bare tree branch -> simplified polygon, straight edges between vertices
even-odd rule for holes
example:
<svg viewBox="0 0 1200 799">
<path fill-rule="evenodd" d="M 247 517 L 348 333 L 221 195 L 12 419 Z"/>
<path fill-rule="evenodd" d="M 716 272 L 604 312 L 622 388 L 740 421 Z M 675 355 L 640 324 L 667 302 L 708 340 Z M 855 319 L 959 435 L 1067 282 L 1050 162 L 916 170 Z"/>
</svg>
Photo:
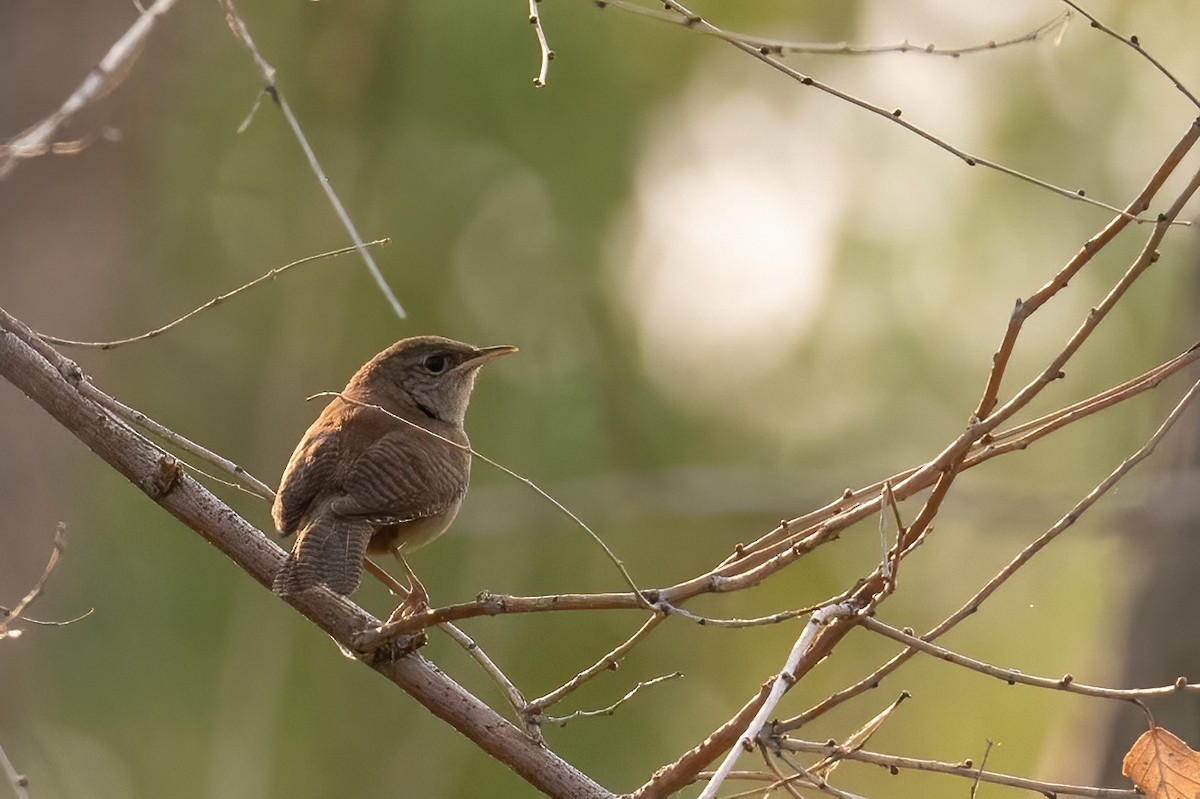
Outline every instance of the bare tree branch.
<svg viewBox="0 0 1200 799">
<path fill-rule="evenodd" d="M 268 588 L 286 553 L 183 471 L 175 458 L 145 439 L 79 390 L 79 378 L 68 360 L 51 361 L 28 344 L 37 334 L 0 308 L 0 373 L 84 442 L 94 452 L 175 517 L 204 537 L 259 583 Z M 361 661 L 413 696 L 429 710 L 550 797 L 587 799 L 612 799 L 609 792 L 490 709 L 417 652 L 398 657 L 374 657 Z M 288 598 L 291 605 L 344 647 L 350 648 L 357 633 L 380 622 L 351 602 L 326 591 L 310 591 Z"/>
<path fill-rule="evenodd" d="M 221 0 L 230 29 L 236 38 L 244 44 L 250 52 L 259 70 L 265 85 L 265 91 L 277 105 L 293 133 L 330 204 L 378 287 L 398 317 L 404 319 L 406 313 L 370 253 L 365 242 L 350 217 L 321 166 L 297 119 L 276 84 L 276 69 L 263 58 L 254 42 L 244 21 L 235 7 L 233 0 Z"/>
<path fill-rule="evenodd" d="M 873 764 L 889 768 L 927 771 L 948 774 L 989 783 L 1003 785 L 1041 793 L 1046 796 L 1070 796 L 1093 797 L 1097 799 L 1124 799 L 1141 796 L 1140 792 L 1130 789 L 1099 788 L 1089 786 L 1047 782 L 982 770 L 975 767 L 971 761 L 955 764 L 915 758 L 901 757 L 847 748 L 836 744 L 784 739 L 779 742 L 780 747 L 790 751 L 810 753 Z"/>
<path fill-rule="evenodd" d="M 714 24 L 676 0 L 664 0 L 663 5 L 674 14 L 655 17 L 721 39 L 741 51 L 757 59 L 804 86 L 811 87 L 899 126 L 956 157 L 969 167 L 982 166 L 1064 197 L 1123 214 L 1128 213 L 1112 205 L 1089 197 L 1084 189 L 1068 189 L 990 159 L 975 155 L 951 144 L 930 131 L 903 118 L 902 108 L 889 109 L 861 98 L 802 72 L 783 62 L 770 47 L 759 46 Z M 619 1 L 601 0 L 600 7 L 612 5 L 630 10 L 646 11 L 633 3 Z M 1154 220 L 1134 216 L 1133 221 L 1150 223 Z"/>
<path fill-rule="evenodd" d="M 102 341 L 88 341 L 64 338 L 38 333 L 43 340 L 55 345 L 70 346 L 108 350 L 128 344 L 150 340 L 181 324 L 196 315 L 208 310 L 233 297 L 264 282 L 272 280 L 288 270 L 294 267 L 318 260 L 356 252 L 358 248 L 351 246 L 304 257 L 270 270 L 264 274 L 236 288 L 212 298 L 204 303 L 172 321 L 147 332 L 121 339 Z M 385 246 L 391 239 L 384 238 L 366 242 L 363 247 Z"/>
<path fill-rule="evenodd" d="M 0 640 L 18 636 L 20 630 L 10 630 L 12 623 L 22 619 L 25 609 L 41 595 L 51 574 L 58 563 L 65 545 L 64 529 L 65 525 L 60 522 L 56 529 L 53 548 L 43 572 L 32 587 L 12 609 L 1 608 L 3 615 L 0 619 Z"/>
<path fill-rule="evenodd" d="M 174 6 L 176 0 L 159 0 L 143 12 L 129 29 L 110 49 L 98 65 L 91 70 L 80 85 L 55 112 L 8 142 L 0 146 L 0 181 L 9 175 L 20 160 L 40 156 L 52 151 L 54 138 L 76 113 L 111 92 L 125 79 L 151 31 L 160 18 Z"/>
</svg>

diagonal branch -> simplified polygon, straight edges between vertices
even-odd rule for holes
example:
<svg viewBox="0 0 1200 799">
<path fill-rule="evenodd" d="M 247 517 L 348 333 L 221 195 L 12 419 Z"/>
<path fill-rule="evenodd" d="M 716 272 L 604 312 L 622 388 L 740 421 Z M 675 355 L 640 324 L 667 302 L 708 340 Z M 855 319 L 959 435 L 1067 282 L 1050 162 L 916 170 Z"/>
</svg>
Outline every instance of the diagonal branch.
<svg viewBox="0 0 1200 799">
<path fill-rule="evenodd" d="M 1066 5 L 1089 20 L 1091 27 L 1099 30 L 1136 51 L 1141 55 L 1175 86 L 1193 105 L 1200 107 L 1200 100 L 1170 71 L 1158 60 L 1144 49 L 1137 35 L 1122 36 L 1072 0 L 1062 0 Z"/>
<path fill-rule="evenodd" d="M 118 472 L 126 477 L 158 504 L 218 548 L 252 578 L 268 588 L 285 555 L 281 549 L 183 471 L 176 460 L 82 394 L 52 362 L 29 345 L 37 336 L 25 325 L 0 308 L 0 373 L 38 404 Z M 614 795 L 546 748 L 538 744 L 459 685 L 417 652 L 400 657 L 360 661 L 397 685 L 433 713 L 550 797 L 589 799 L 612 799 Z M 380 622 L 351 602 L 326 591 L 310 591 L 289 599 L 294 608 L 346 648 L 358 632 Z"/>
<path fill-rule="evenodd" d="M 334 189 L 331 182 L 323 170 L 297 119 L 277 86 L 275 68 L 263 58 L 254 42 L 244 21 L 239 14 L 232 0 L 219 0 L 226 13 L 226 18 L 231 31 L 249 50 L 265 84 L 264 90 L 276 104 L 292 131 L 335 214 L 346 231 L 376 284 L 398 317 L 404 320 L 406 313 L 368 250 L 367 246 Z"/>
<path fill-rule="evenodd" d="M 1086 241 L 1062 269 L 1040 289 L 1028 298 L 1017 303 L 998 350 L 993 356 L 993 366 L 975 413 L 976 418 L 982 419 L 988 416 L 996 406 L 1001 382 L 1024 322 L 1050 299 L 1067 286 L 1070 280 L 1102 249 L 1127 227 L 1131 219 L 1147 210 L 1152 199 L 1200 137 L 1200 118 L 1192 123 L 1155 172 L 1139 194 L 1099 232 Z"/>
</svg>

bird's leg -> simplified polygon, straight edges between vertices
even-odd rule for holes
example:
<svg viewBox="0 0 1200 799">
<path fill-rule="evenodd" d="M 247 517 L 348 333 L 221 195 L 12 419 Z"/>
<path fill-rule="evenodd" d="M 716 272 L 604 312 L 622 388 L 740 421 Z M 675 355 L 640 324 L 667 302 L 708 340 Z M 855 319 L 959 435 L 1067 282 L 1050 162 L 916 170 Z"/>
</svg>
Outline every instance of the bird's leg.
<svg viewBox="0 0 1200 799">
<path fill-rule="evenodd" d="M 414 613 L 426 611 L 430 606 L 428 593 L 424 586 L 401 553 L 398 547 L 395 554 L 399 559 L 409 582 L 409 594 L 406 603 L 412 608 Z"/>
<path fill-rule="evenodd" d="M 364 567 L 366 571 L 376 577 L 389 591 L 394 596 L 403 597 L 407 596 L 407 588 L 399 584 L 397 580 L 368 557 L 364 559 Z"/>
<path fill-rule="evenodd" d="M 401 546 L 396 546 L 391 550 L 403 567 L 409 584 L 407 596 L 388 618 L 388 623 L 413 616 L 428 610 L 429 606 L 429 597 L 426 589 L 414 572 L 403 555 Z"/>
</svg>

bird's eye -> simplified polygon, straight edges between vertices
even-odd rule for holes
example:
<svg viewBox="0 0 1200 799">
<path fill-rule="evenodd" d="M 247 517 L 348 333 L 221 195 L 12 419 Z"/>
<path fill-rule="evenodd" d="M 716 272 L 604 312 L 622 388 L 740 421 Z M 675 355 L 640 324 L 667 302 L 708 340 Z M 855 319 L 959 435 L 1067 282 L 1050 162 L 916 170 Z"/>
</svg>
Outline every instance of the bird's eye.
<svg viewBox="0 0 1200 799">
<path fill-rule="evenodd" d="M 448 364 L 446 356 L 439 354 L 435 354 L 426 357 L 422 363 L 423 367 L 432 374 L 440 374 L 445 370 Z"/>
</svg>

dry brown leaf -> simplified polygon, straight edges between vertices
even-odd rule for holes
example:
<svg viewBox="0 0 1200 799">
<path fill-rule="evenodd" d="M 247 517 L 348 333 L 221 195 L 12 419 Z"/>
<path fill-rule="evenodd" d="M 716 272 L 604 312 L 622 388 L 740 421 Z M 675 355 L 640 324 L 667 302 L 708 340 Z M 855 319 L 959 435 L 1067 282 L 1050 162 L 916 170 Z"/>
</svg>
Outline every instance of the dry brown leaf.
<svg viewBox="0 0 1200 799">
<path fill-rule="evenodd" d="M 1136 787 L 1148 796 L 1158 799 L 1195 799 L 1200 796 L 1200 754 L 1190 748 L 1185 742 L 1161 727 L 1154 727 L 1141 735 L 1123 759 L 1122 773 L 1133 781 Z"/>
</svg>

